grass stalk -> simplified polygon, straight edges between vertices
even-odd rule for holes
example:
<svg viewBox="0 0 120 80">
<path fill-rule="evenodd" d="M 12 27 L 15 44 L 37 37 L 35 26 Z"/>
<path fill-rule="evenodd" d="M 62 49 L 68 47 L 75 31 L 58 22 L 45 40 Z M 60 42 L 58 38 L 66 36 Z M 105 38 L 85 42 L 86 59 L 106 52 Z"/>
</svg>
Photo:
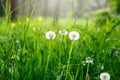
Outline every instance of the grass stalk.
<svg viewBox="0 0 120 80">
<path fill-rule="evenodd" d="M 69 52 L 69 55 L 67 64 L 66 75 L 66 79 L 64 80 L 67 80 L 68 76 L 69 73 L 70 75 L 70 61 L 72 52 L 74 41 L 72 41 Z"/>
</svg>

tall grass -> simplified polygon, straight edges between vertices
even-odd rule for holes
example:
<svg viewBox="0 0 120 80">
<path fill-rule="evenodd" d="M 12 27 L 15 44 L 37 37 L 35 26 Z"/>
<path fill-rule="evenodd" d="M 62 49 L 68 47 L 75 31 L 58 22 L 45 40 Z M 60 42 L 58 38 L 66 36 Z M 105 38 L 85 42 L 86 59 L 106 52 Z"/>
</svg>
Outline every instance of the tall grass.
<svg viewBox="0 0 120 80">
<path fill-rule="evenodd" d="M 0 79 L 3 80 L 19 80 L 20 79 L 25 80 L 33 80 L 31 79 L 40 80 L 50 80 L 48 79 L 57 80 L 61 80 L 65 79 L 70 80 L 84 80 L 86 75 L 87 67 L 87 65 L 83 65 L 82 61 L 84 61 L 86 57 L 90 57 L 94 59 L 94 64 L 89 65 L 89 78 L 92 79 L 99 80 L 99 76 L 101 72 L 107 72 L 111 75 L 111 79 L 116 80 L 114 79 L 119 79 L 119 70 L 120 64 L 119 66 L 120 59 L 119 55 L 120 51 L 120 47 L 119 42 L 120 44 L 119 24 L 117 27 L 116 24 L 118 23 L 118 19 L 114 19 L 114 24 L 112 19 L 112 21 L 107 20 L 105 24 L 101 26 L 99 23 L 93 24 L 91 24 L 92 22 L 84 24 L 79 24 L 79 22 L 73 25 L 69 25 L 69 27 L 66 27 L 66 30 L 71 31 L 75 30 L 79 32 L 81 36 L 79 40 L 75 41 L 74 43 L 69 39 L 68 35 L 64 37 L 63 37 L 57 32 L 62 29 L 64 28 L 61 28 L 61 24 L 59 25 L 60 29 L 54 29 L 55 27 L 50 24 L 46 24 L 50 22 L 46 20 L 43 19 L 40 23 L 38 19 L 30 19 L 28 22 L 27 18 L 25 22 L 21 21 L 25 18 L 20 19 L 13 23 L 9 23 L 10 27 L 9 31 L 8 29 L 7 20 L 1 19 L 0 30 L 0 61 Z M 51 41 L 46 39 L 45 35 L 47 31 L 52 30 L 57 33 L 55 34 L 57 35 L 55 39 Z M 104 69 L 100 68 L 104 67 Z M 84 25 L 89 24 L 86 26 Z"/>
<path fill-rule="evenodd" d="M 108 72 L 111 76 L 111 80 L 118 80 L 120 79 L 119 75 L 120 75 L 119 69 L 120 65 L 120 33 L 119 18 L 117 17 L 113 17 L 113 18 L 109 20 L 109 19 L 104 22 L 104 24 L 99 24 L 99 22 L 95 23 L 93 20 L 89 20 L 81 19 L 75 21 L 71 20 L 71 22 L 66 24 L 65 25 L 65 20 L 61 19 L 60 23 L 56 26 L 53 26 L 51 20 L 44 18 L 33 18 L 19 17 L 16 21 L 12 22 L 8 22 L 9 18 L 5 19 L 6 18 L 0 18 L 0 80 L 66 80 L 90 80 L 99 80 L 99 77 L 100 73 L 104 72 Z M 74 42 L 69 39 L 68 35 L 64 37 L 59 34 L 59 30 L 63 30 L 61 29 L 65 29 L 69 32 L 74 30 L 79 32 L 80 34 L 80 39 Z M 53 40 L 47 40 L 45 36 L 46 32 L 48 31 L 51 30 L 55 32 L 57 37 Z M 93 60 L 93 64 L 86 64 L 85 61 L 86 57 L 91 57 Z M 87 74 L 87 79 L 86 77 Z"/>
</svg>

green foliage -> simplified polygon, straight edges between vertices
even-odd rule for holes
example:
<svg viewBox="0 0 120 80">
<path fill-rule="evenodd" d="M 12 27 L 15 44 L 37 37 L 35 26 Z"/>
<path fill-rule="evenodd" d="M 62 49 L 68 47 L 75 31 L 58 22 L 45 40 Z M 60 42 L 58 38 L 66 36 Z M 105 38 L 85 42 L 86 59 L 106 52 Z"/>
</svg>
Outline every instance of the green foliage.
<svg viewBox="0 0 120 80">
<path fill-rule="evenodd" d="M 110 0 L 109 2 L 112 10 L 113 10 L 115 14 L 116 12 L 119 16 L 120 12 L 120 0 Z"/>
<path fill-rule="evenodd" d="M 105 8 L 97 10 L 92 13 L 95 17 L 95 21 L 100 24 L 102 25 L 103 24 L 104 25 L 109 18 L 109 21 L 112 17 L 111 12 L 109 8 Z"/>
<path fill-rule="evenodd" d="M 63 19 L 60 19 L 60 23 L 55 26 L 53 26 L 50 17 L 49 19 L 43 18 L 29 18 L 21 17 L 15 22 L 8 23 L 7 19 L 0 19 L 0 80 L 54 80 L 85 80 L 86 74 L 86 72 L 88 69 L 87 65 L 83 65 L 82 61 L 84 61 L 86 57 L 91 57 L 93 60 L 93 64 L 89 64 L 89 72 L 88 72 L 90 80 L 99 80 L 99 77 L 100 73 L 104 72 L 108 72 L 111 76 L 111 80 L 118 80 L 120 79 L 119 75 L 120 75 L 119 69 L 120 65 L 120 34 L 120 28 L 119 21 L 117 17 L 111 19 L 111 20 L 107 19 L 102 25 L 98 22 L 96 23 L 92 20 L 86 22 L 84 19 L 76 20 L 76 22 L 67 20 Z M 75 30 L 79 32 L 80 34 L 80 39 L 76 41 L 74 41 L 74 43 L 69 39 L 68 35 L 63 37 L 59 34 L 59 30 L 63 30 L 61 29 L 65 29 L 70 32 L 71 31 Z M 57 37 L 53 40 L 47 40 L 45 36 L 46 32 L 48 31 L 51 30 L 55 32 Z M 104 65 L 104 69 L 100 69 L 103 67 Z M 64 23 L 69 23 L 67 24 Z"/>
<path fill-rule="evenodd" d="M 4 5 L 4 0 L 0 0 L 0 17 L 3 16 L 4 16 L 4 10 L 2 5 Z"/>
</svg>

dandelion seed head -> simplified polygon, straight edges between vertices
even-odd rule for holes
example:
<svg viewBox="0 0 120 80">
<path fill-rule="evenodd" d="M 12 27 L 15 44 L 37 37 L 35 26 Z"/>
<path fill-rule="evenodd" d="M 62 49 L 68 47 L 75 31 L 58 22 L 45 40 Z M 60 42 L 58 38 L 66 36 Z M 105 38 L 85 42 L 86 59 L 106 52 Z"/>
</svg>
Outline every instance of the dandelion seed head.
<svg viewBox="0 0 120 80">
<path fill-rule="evenodd" d="M 59 33 L 60 34 L 63 36 L 67 35 L 68 33 L 68 31 L 66 30 L 60 30 Z"/>
<path fill-rule="evenodd" d="M 55 32 L 51 31 L 48 31 L 46 34 L 46 38 L 49 39 L 55 39 L 56 35 Z"/>
<path fill-rule="evenodd" d="M 100 74 L 100 79 L 103 80 L 110 80 L 110 75 L 106 72 L 104 72 Z"/>
<path fill-rule="evenodd" d="M 79 33 L 77 31 L 73 31 L 69 33 L 69 36 L 70 40 L 78 40 L 80 37 Z"/>
<path fill-rule="evenodd" d="M 93 60 L 89 57 L 86 58 L 86 63 L 90 63 L 93 64 Z"/>
</svg>

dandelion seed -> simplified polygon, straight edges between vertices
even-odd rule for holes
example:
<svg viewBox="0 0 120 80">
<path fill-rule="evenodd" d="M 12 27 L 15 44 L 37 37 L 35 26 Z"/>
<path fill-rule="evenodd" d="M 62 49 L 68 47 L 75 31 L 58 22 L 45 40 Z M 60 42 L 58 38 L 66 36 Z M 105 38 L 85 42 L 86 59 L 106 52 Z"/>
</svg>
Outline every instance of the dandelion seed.
<svg viewBox="0 0 120 80">
<path fill-rule="evenodd" d="M 86 63 L 93 63 L 93 60 L 89 57 L 86 58 Z"/>
<path fill-rule="evenodd" d="M 46 38 L 49 39 L 55 39 L 56 35 L 55 32 L 51 31 L 50 31 L 46 33 Z"/>
<path fill-rule="evenodd" d="M 110 80 L 110 75 L 106 72 L 104 72 L 100 74 L 100 79 L 103 80 Z"/>
<path fill-rule="evenodd" d="M 67 35 L 68 33 L 68 31 L 66 30 L 60 30 L 59 33 L 60 34 L 63 36 Z"/>
<path fill-rule="evenodd" d="M 69 33 L 69 36 L 70 40 L 78 40 L 80 37 L 79 33 L 77 31 L 73 31 Z"/>
</svg>

